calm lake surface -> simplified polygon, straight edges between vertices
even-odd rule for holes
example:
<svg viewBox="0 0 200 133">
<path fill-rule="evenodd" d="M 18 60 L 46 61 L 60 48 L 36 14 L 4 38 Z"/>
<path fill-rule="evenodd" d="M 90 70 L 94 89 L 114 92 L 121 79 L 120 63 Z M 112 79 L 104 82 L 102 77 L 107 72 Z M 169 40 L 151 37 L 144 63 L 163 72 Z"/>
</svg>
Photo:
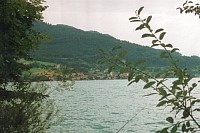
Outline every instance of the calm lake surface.
<svg viewBox="0 0 200 133">
<path fill-rule="evenodd" d="M 158 98 L 154 96 L 145 97 L 144 95 L 152 92 L 152 89 L 143 90 L 143 84 L 142 82 L 128 86 L 128 80 L 93 80 L 91 81 L 76 81 L 75 84 L 71 90 L 59 93 L 57 92 L 52 94 L 51 96 L 60 110 L 58 115 L 59 121 L 52 125 L 49 131 L 51 133 L 114 133 L 118 131 L 128 120 L 129 122 L 119 133 L 152 133 L 164 127 L 168 124 L 165 120 L 166 117 L 170 116 L 169 109 L 160 108 L 156 108 Z M 171 78 L 169 82 L 173 80 Z"/>
</svg>

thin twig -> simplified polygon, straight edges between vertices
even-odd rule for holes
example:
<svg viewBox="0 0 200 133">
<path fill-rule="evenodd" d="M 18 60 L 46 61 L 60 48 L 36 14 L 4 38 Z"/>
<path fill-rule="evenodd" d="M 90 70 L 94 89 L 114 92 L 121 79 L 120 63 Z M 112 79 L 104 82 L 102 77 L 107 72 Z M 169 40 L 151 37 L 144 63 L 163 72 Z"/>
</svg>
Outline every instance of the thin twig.
<svg viewBox="0 0 200 133">
<path fill-rule="evenodd" d="M 133 120 L 133 118 L 135 118 L 140 112 L 141 114 L 141 110 L 142 110 L 146 107 L 143 108 L 136 114 L 130 119 L 119 129 L 118 129 L 116 133 L 119 133 L 129 122 Z"/>
</svg>

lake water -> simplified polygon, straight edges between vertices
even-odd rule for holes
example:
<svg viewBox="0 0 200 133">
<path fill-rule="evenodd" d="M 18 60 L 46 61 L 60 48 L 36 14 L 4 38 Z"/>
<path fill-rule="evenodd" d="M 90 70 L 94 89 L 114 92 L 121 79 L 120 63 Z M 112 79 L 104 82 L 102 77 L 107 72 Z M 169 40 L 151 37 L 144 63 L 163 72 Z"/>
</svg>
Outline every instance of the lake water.
<svg viewBox="0 0 200 133">
<path fill-rule="evenodd" d="M 127 86 L 128 82 L 127 80 L 93 80 L 91 81 L 77 81 L 71 90 L 53 94 L 52 95 L 58 108 L 61 109 L 58 115 L 59 121 L 51 126 L 50 133 L 114 133 L 116 132 L 129 121 L 128 123 L 119 133 L 152 133 L 166 126 L 168 124 L 165 120 L 166 117 L 170 116 L 169 110 L 162 108 L 156 108 L 158 98 L 154 96 L 145 97 L 144 95 L 149 93 L 153 89 L 143 90 L 143 83 L 134 84 L 130 86 Z"/>
</svg>

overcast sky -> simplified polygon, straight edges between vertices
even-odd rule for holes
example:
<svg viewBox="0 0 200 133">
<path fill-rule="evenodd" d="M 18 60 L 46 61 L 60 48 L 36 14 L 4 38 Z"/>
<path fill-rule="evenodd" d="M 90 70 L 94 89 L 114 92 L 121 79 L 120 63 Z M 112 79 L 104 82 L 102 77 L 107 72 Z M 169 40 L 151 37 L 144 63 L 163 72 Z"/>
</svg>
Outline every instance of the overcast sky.
<svg viewBox="0 0 200 133">
<path fill-rule="evenodd" d="M 134 15 L 134 11 L 143 5 L 145 7 L 142 16 L 145 17 L 152 15 L 153 17 L 151 23 L 153 28 L 164 28 L 167 33 L 164 41 L 167 43 L 172 43 L 176 47 L 178 47 L 183 55 L 196 55 L 200 56 L 200 19 L 196 16 L 191 15 L 179 14 L 179 11 L 175 9 L 180 6 L 184 3 L 184 0 L 46 0 L 49 7 L 44 13 L 44 21 L 53 24 L 64 24 L 88 31 L 89 30 L 94 30 L 105 34 L 109 34 L 119 39 L 124 40 L 130 41 L 138 44 L 143 45 L 151 46 L 151 41 L 146 39 L 141 39 L 141 35 L 145 32 L 139 32 L 134 30 L 138 24 L 136 23 L 130 23 L 128 19 Z M 200 1 L 196 0 L 198 2 Z"/>
</svg>

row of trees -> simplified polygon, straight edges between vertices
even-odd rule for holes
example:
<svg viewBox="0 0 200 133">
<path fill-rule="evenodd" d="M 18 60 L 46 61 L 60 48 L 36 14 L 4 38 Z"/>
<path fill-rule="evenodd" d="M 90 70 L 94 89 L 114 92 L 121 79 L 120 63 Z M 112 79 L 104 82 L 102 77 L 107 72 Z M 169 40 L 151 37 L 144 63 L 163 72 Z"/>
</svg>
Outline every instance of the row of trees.
<svg viewBox="0 0 200 133">
<path fill-rule="evenodd" d="M 108 35 L 106 35 L 96 32 L 88 31 L 84 31 L 65 25 L 51 25 L 41 22 L 36 22 L 34 25 L 34 29 L 41 32 L 49 35 L 52 40 L 46 41 L 41 43 L 40 47 L 33 53 L 33 57 L 39 60 L 57 63 L 60 64 L 66 64 L 70 67 L 86 72 L 91 68 L 106 69 L 106 66 L 96 64 L 96 61 L 99 57 L 96 51 L 101 47 L 104 51 L 111 49 L 115 46 L 121 46 L 127 50 L 127 54 L 125 58 L 129 61 L 135 62 L 142 59 L 147 61 L 144 65 L 153 68 L 161 68 L 170 64 L 165 60 L 160 59 L 159 56 L 163 51 L 161 50 L 155 49 L 145 46 L 143 46 L 128 42 L 119 40 Z M 179 52 L 175 52 L 171 55 L 179 60 L 181 67 L 187 67 L 192 74 L 193 70 L 194 72 L 199 73 L 196 68 L 200 63 L 200 57 L 192 57 L 182 56 Z"/>
</svg>

